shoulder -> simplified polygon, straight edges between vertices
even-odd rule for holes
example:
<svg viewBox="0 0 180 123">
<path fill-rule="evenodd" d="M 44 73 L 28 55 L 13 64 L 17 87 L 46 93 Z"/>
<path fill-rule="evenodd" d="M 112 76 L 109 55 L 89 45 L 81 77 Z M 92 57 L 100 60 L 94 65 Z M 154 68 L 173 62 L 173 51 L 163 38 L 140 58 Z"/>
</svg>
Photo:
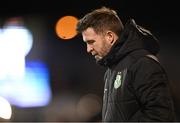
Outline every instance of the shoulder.
<svg viewBox="0 0 180 123">
<path fill-rule="evenodd" d="M 148 74 L 152 73 L 159 72 L 165 73 L 164 67 L 162 66 L 160 62 L 153 58 L 146 56 L 145 56 L 141 58 L 136 61 L 136 63 L 135 63 L 131 66 L 130 70 L 134 72 L 140 72 L 142 75 L 146 73 Z"/>
<path fill-rule="evenodd" d="M 168 77 L 163 67 L 160 63 L 153 59 L 148 57 L 143 57 L 139 59 L 136 63 L 131 66 L 130 70 L 131 80 L 133 80 L 133 84 L 136 89 L 141 86 L 143 85 L 145 87 L 150 87 L 154 85 L 163 85 L 163 87 L 165 83 L 167 84 L 169 80 L 168 81 Z"/>
</svg>

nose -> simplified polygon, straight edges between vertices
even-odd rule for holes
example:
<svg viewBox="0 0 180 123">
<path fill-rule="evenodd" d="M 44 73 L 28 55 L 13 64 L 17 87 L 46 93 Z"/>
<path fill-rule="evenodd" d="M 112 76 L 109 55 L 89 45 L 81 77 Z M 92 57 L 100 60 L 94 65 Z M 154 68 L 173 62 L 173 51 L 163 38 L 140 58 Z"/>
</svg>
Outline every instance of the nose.
<svg viewBox="0 0 180 123">
<path fill-rule="evenodd" d="M 91 46 L 87 44 L 87 52 L 90 53 L 92 52 L 93 48 Z"/>
</svg>

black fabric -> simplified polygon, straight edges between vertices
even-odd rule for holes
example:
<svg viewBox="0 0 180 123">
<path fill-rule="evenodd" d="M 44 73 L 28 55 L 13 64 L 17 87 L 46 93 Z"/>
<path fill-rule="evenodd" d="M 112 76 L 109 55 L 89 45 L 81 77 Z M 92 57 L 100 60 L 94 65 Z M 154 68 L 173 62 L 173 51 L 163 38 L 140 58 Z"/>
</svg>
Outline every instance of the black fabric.
<svg viewBox="0 0 180 123">
<path fill-rule="evenodd" d="M 150 53 L 156 55 L 159 51 L 160 48 L 158 40 L 148 31 L 141 27 L 137 25 L 133 19 L 130 19 L 126 24 L 124 29 L 120 36 L 119 40 L 116 42 L 112 48 L 112 49 L 102 60 L 98 61 L 99 64 L 103 66 L 111 67 L 111 66 L 116 64 L 127 55 L 135 50 L 144 49 L 148 51 Z"/>
<path fill-rule="evenodd" d="M 120 36 L 120 38 L 112 48 L 110 52 L 100 61 L 98 63 L 108 68 L 105 74 L 104 78 L 105 82 L 103 103 L 102 118 L 103 121 L 165 121 L 174 121 L 174 109 L 170 91 L 169 86 L 169 82 L 164 69 L 159 63 L 151 58 L 145 57 L 150 54 L 154 55 L 158 54 L 160 48 L 157 39 L 147 30 L 137 25 L 134 20 L 131 19 L 125 26 L 124 30 Z M 120 86 L 117 87 L 115 82 L 118 78 L 118 75 L 120 75 L 121 82 Z"/>
</svg>

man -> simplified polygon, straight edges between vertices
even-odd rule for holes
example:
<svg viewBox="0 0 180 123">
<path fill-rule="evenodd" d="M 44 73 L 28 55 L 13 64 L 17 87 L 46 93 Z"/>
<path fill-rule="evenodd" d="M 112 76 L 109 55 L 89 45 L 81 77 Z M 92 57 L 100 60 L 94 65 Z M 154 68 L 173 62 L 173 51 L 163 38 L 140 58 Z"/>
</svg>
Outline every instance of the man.
<svg viewBox="0 0 180 123">
<path fill-rule="evenodd" d="M 159 45 L 156 38 L 147 30 L 136 24 L 134 20 L 130 19 L 124 27 L 122 23 L 116 12 L 110 8 L 102 7 L 91 12 L 87 14 L 81 19 L 79 21 L 77 25 L 77 30 L 82 36 L 84 41 L 87 45 L 87 52 L 92 54 L 95 58 L 98 64 L 105 66 L 107 70 L 104 77 L 105 82 L 103 103 L 102 118 L 103 121 L 170 121 L 174 121 L 174 112 L 173 103 L 169 87 L 168 79 L 164 70 L 156 56 L 159 51 Z"/>
</svg>

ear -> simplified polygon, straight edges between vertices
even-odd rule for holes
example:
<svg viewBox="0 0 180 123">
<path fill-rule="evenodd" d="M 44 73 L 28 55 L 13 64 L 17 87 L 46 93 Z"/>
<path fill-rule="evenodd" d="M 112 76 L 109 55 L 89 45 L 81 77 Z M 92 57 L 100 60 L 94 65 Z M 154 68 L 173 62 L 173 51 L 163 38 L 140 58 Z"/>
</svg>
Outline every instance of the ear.
<svg viewBox="0 0 180 123">
<path fill-rule="evenodd" d="M 112 45 L 115 43 L 114 36 L 116 35 L 111 31 L 107 31 L 106 36 L 107 41 Z"/>
</svg>

